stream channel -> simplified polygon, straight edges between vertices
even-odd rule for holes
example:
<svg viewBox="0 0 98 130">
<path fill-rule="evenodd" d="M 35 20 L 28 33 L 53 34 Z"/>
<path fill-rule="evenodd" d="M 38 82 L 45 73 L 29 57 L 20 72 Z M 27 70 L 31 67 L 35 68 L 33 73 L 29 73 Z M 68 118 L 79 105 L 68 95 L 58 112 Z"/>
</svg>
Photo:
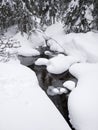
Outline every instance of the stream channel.
<svg viewBox="0 0 98 130">
<path fill-rule="evenodd" d="M 70 91 L 69 91 L 66 93 L 56 94 L 52 94 L 51 91 L 51 86 L 53 86 L 55 88 L 63 88 L 63 83 L 68 80 L 76 81 L 74 82 L 77 83 L 77 79 L 70 74 L 69 71 L 67 71 L 61 74 L 56 75 L 54 74 L 49 73 L 46 69 L 46 66 L 42 65 L 43 66 L 38 66 L 34 64 L 37 59 L 40 58 L 48 58 L 49 60 L 49 57 L 43 54 L 42 55 L 34 57 L 27 57 L 19 56 L 19 58 L 22 64 L 27 66 L 33 70 L 36 74 L 39 82 L 40 87 L 44 90 L 48 97 L 49 97 L 56 107 L 60 112 L 68 123 L 72 129 L 72 130 L 76 130 L 73 128 L 72 127 L 69 121 L 68 112 L 68 107 L 67 103 L 68 101 L 68 97 L 70 93 Z"/>
</svg>

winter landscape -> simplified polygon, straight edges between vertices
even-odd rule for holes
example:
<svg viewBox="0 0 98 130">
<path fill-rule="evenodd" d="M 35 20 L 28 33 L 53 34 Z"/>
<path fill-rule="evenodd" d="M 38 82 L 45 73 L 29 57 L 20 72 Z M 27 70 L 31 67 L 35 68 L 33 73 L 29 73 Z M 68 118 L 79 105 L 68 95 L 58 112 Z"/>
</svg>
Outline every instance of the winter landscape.
<svg viewBox="0 0 98 130">
<path fill-rule="evenodd" d="M 98 130 L 98 71 L 98 0 L 30 0 L 0 0 L 0 130 Z"/>
</svg>

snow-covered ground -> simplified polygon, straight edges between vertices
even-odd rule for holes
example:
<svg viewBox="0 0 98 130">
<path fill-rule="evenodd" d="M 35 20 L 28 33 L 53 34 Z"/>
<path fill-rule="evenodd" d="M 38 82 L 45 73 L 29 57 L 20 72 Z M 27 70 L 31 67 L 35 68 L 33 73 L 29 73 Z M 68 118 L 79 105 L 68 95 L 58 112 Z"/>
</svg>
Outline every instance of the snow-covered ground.
<svg viewBox="0 0 98 130">
<path fill-rule="evenodd" d="M 18 63 L 14 62 L 9 62 L 11 63 L 0 63 L 0 130 L 66 130 L 71 130 L 66 122 L 59 112 L 50 100 L 39 86 L 38 83 L 36 76 L 34 72 L 28 68 Z"/>
<path fill-rule="evenodd" d="M 97 101 L 98 97 L 98 79 L 97 81 L 98 73 L 98 33 L 92 32 L 84 33 L 77 33 L 79 34 L 72 33 L 65 35 L 62 23 L 58 23 L 51 26 L 47 29 L 45 33 L 47 38 L 49 38 L 48 45 L 50 45 L 51 50 L 56 50 L 60 52 L 63 52 L 67 54 L 67 56 L 60 54 L 53 58 L 49 59 L 38 59 L 35 64 L 38 65 L 47 65 L 47 70 L 51 73 L 58 74 L 62 73 L 67 70 L 69 70 L 71 74 L 77 78 L 78 82 L 75 89 L 75 84 L 67 80 L 63 85 L 70 90 L 72 90 L 71 94 L 69 95 L 68 104 L 70 120 L 73 126 L 77 130 L 98 130 L 98 105 Z M 1 130 L 17 129 L 24 130 L 30 129 L 39 130 L 61 130 L 70 129 L 67 124 L 64 120 L 51 102 L 42 90 L 39 88 L 37 79 L 34 72 L 23 66 L 18 63 L 17 62 L 17 66 L 15 62 L 8 64 L 0 63 L 0 97 L 1 95 L 0 102 L 0 122 L 2 122 L 0 128 L 2 128 Z M 33 35 L 30 41 L 25 33 L 22 37 L 19 32 L 13 37 L 21 41 L 20 42 L 21 44 L 20 53 L 18 49 L 19 54 L 26 56 L 31 56 L 35 54 L 39 54 L 39 52 L 34 52 L 35 47 L 33 46 Z M 36 46 L 44 45 L 45 43 L 40 40 Z M 58 89 L 54 89 L 55 93 L 59 93 Z M 38 42 L 34 42 L 34 45 L 37 43 Z M 50 88 L 54 88 L 51 85 Z"/>
</svg>

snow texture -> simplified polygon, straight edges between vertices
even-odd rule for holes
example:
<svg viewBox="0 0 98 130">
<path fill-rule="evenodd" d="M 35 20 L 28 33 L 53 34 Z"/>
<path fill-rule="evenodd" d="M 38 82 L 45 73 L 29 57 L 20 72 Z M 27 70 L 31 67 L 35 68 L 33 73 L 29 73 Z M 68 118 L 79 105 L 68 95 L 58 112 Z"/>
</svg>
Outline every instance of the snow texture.
<svg viewBox="0 0 98 130">
<path fill-rule="evenodd" d="M 74 76 L 78 79 L 78 82 L 75 89 L 73 81 L 66 81 L 64 84 L 65 88 L 72 90 L 69 96 L 68 101 L 68 105 L 70 121 L 76 130 L 98 130 L 98 101 L 97 103 L 98 95 L 98 78 L 97 80 L 98 74 L 98 33 L 92 32 L 84 33 L 86 34 L 80 33 L 76 34 L 72 33 L 65 35 L 62 24 L 56 23 L 58 24 L 53 25 L 47 29 L 45 33 L 46 33 L 47 37 L 52 37 L 51 41 L 57 41 L 53 43 L 49 43 L 51 49 L 59 51 L 62 47 L 62 51 L 67 54 L 67 56 L 60 54 L 48 60 L 44 59 L 40 59 L 35 63 L 38 65 L 46 65 L 49 72 L 56 74 L 60 74 L 68 70 Z M 42 90 L 40 89 L 35 73 L 28 68 L 14 62 L 9 62 L 7 63 L 0 63 L 0 123 L 0 130 L 58 130 L 70 130 L 70 129 L 66 122 Z M 31 56 L 36 53 L 31 49 L 33 49 L 30 41 L 28 40 L 26 35 L 22 36 L 18 33 L 15 37 L 20 41 L 22 47 L 19 49 L 21 49 L 19 53 L 27 56 Z M 54 94 L 64 93 L 64 89 L 55 88 L 51 85 L 49 90 L 50 94 Z M 36 54 L 40 54 L 37 50 Z M 77 5 L 78 0 L 76 0 Z"/>
<path fill-rule="evenodd" d="M 60 74 L 68 70 L 69 68 L 72 64 L 77 62 L 77 59 L 73 58 L 75 57 L 70 56 L 66 56 L 62 54 L 60 54 L 56 56 L 55 57 L 50 59 L 47 64 L 47 71 L 54 74 Z"/>
<path fill-rule="evenodd" d="M 75 89 L 74 87 L 75 85 L 70 81 L 66 81 L 64 84 L 64 86 L 71 90 L 73 90 L 72 91 L 69 96 L 68 101 L 68 105 L 70 121 L 75 129 L 78 130 L 97 130 L 98 128 L 98 100 L 97 102 L 98 96 L 98 52 L 98 34 L 97 32 L 79 33 L 78 34 L 72 33 L 65 35 L 63 32 L 63 28 L 59 31 L 61 31 L 61 33 L 56 29 L 55 31 L 58 31 L 58 32 L 55 33 L 57 34 L 51 35 L 53 39 L 54 39 L 63 47 L 65 51 L 68 56 L 67 57 L 71 56 L 77 59 L 79 63 L 70 64 L 67 69 L 69 69 L 70 73 L 78 79 L 78 82 Z M 52 72 L 59 70 L 59 72 L 63 72 L 64 68 L 62 70 L 62 67 L 62 63 L 60 63 L 61 65 L 61 66 L 58 65 L 59 61 L 60 62 L 62 61 L 62 57 L 57 60 L 54 58 L 52 62 L 50 62 L 50 65 L 52 65 L 51 69 L 49 69 L 54 71 Z M 66 61 L 67 60 L 63 61 L 63 65 L 67 66 L 66 65 Z M 54 67 L 54 69 L 53 70 L 53 65 L 55 65 L 56 63 L 58 67 Z M 50 30 L 54 29 L 55 27 L 50 27 Z M 59 28 L 58 26 L 62 26 L 57 24 L 56 26 Z M 62 71 L 59 69 L 58 68 L 61 67 Z M 55 43 L 55 48 L 57 47 Z M 47 34 L 48 36 L 48 32 L 47 30 Z M 50 32 L 49 33 L 50 36 Z"/>
<path fill-rule="evenodd" d="M 41 89 L 38 84 L 38 81 L 36 77 L 35 73 L 28 68 L 19 64 L 7 63 L 0 63 L 0 130 L 66 130 L 71 130 L 68 125 L 67 123 L 53 104 L 43 91 Z"/>
<path fill-rule="evenodd" d="M 44 58 L 39 58 L 39 59 L 35 61 L 35 65 L 40 65 L 38 66 L 43 65 L 47 65 L 48 61 L 48 59 Z"/>
<path fill-rule="evenodd" d="M 98 128 L 98 95 L 98 63 L 77 63 L 79 64 L 74 64 L 69 70 L 71 74 L 75 76 L 78 80 L 78 83 L 76 87 L 71 93 L 69 96 L 68 102 L 68 106 L 69 110 L 70 121 L 76 130 L 97 130 Z"/>
<path fill-rule="evenodd" d="M 18 49 L 18 55 L 27 56 L 33 56 L 40 55 L 39 51 L 33 48 L 32 45 L 32 44 L 29 40 L 27 34 L 24 33 L 23 37 L 21 34 L 22 33 L 18 33 L 14 36 L 14 40 L 15 39 L 20 42 L 21 47 L 19 48 Z"/>
<path fill-rule="evenodd" d="M 98 33 L 92 32 L 85 33 L 81 33 L 75 34 L 77 33 L 72 33 L 65 35 L 64 30 L 61 24 L 57 23 L 57 24 L 50 26 L 46 31 L 47 36 L 49 36 L 58 42 L 54 44 L 55 45 L 51 44 L 50 43 L 50 47 L 51 49 L 51 45 L 53 49 L 58 51 L 62 49 L 59 48 L 63 48 L 62 51 L 68 55 L 72 56 L 76 58 L 77 58 L 78 61 L 83 62 L 98 62 L 98 50 L 97 52 L 98 48 Z M 60 45 L 56 44 L 59 43 Z M 60 29 L 60 30 L 57 29 L 61 28 Z"/>
<path fill-rule="evenodd" d="M 75 87 L 75 82 L 70 80 L 66 81 L 63 83 L 63 86 L 69 90 L 73 90 Z"/>
</svg>

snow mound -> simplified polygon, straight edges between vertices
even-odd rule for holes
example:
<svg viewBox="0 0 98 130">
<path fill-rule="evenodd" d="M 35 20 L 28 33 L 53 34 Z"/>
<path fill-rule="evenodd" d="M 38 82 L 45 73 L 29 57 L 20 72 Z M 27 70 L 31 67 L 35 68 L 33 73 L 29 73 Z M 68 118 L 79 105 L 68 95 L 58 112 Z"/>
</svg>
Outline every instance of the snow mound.
<svg viewBox="0 0 98 130">
<path fill-rule="evenodd" d="M 64 44 L 67 54 L 74 55 L 78 55 L 78 57 L 83 57 L 84 60 L 88 62 L 98 62 L 98 50 L 97 52 L 98 48 L 98 33 L 91 32 L 87 32 L 89 33 L 71 34 L 67 35 L 66 40 L 66 42 Z M 72 46 L 73 44 L 73 48 Z"/>
<path fill-rule="evenodd" d="M 54 74 L 60 74 L 68 70 L 69 68 L 72 64 L 77 62 L 77 58 L 76 60 L 74 57 L 70 56 L 66 56 L 62 54 L 60 54 L 50 59 L 47 64 L 47 71 Z"/>
<path fill-rule="evenodd" d="M 19 48 L 18 49 L 18 54 L 24 56 L 33 56 L 40 55 L 39 51 L 35 49 L 32 47 L 32 43 L 29 41 L 28 36 L 28 35 L 24 33 L 22 36 L 20 32 L 16 34 L 13 38 L 20 42 L 21 47 Z"/>
<path fill-rule="evenodd" d="M 28 47 L 22 47 L 18 49 L 18 55 L 29 57 L 32 56 L 36 56 L 40 55 L 40 52 L 38 50 Z"/>
<path fill-rule="evenodd" d="M 43 91 L 41 89 L 38 84 L 38 81 L 36 77 L 35 73 L 28 68 L 22 65 L 18 64 L 4 63 L 0 63 L 0 130 L 66 130 L 71 130 L 68 125 L 67 123 L 53 104 Z"/>
<path fill-rule="evenodd" d="M 30 45 L 34 48 L 41 46 L 44 46 L 45 44 L 44 33 L 39 30 L 37 30 L 33 32 L 32 31 L 29 37 L 30 44 L 31 42 L 32 44 Z"/>
<path fill-rule="evenodd" d="M 59 23 L 55 23 L 57 24 L 54 24 L 50 26 L 46 29 L 45 34 L 50 37 L 51 37 L 58 34 L 58 33 L 62 34 L 64 32 L 63 25 L 64 24 Z"/>
<path fill-rule="evenodd" d="M 50 36 L 53 40 L 52 39 L 49 43 L 51 51 L 52 50 L 61 52 L 61 51 L 67 54 L 68 55 L 76 57 L 81 62 L 98 62 L 98 50 L 97 52 L 98 48 L 98 33 L 93 32 L 81 33 L 71 33 L 66 35 L 64 32 L 63 25 L 57 23 L 53 25 L 48 28 L 45 33 L 48 35 L 46 36 Z"/>
<path fill-rule="evenodd" d="M 63 83 L 63 86 L 69 90 L 73 90 L 75 87 L 75 82 L 70 80 L 66 81 Z"/>
<path fill-rule="evenodd" d="M 87 63 L 78 63 L 80 64 L 75 64 L 71 66 L 69 70 L 71 74 L 75 76 L 78 80 L 77 86 L 76 87 L 71 93 L 69 96 L 68 103 L 69 112 L 70 120 L 75 129 L 80 130 L 97 130 L 98 128 L 98 77 L 98 64 L 96 63 L 97 64 L 91 63 L 93 64 Z"/>
<path fill-rule="evenodd" d="M 47 65 L 48 61 L 48 59 L 44 58 L 39 58 L 39 59 L 35 61 L 35 65 L 40 65 L 38 66 L 43 65 Z"/>
</svg>

